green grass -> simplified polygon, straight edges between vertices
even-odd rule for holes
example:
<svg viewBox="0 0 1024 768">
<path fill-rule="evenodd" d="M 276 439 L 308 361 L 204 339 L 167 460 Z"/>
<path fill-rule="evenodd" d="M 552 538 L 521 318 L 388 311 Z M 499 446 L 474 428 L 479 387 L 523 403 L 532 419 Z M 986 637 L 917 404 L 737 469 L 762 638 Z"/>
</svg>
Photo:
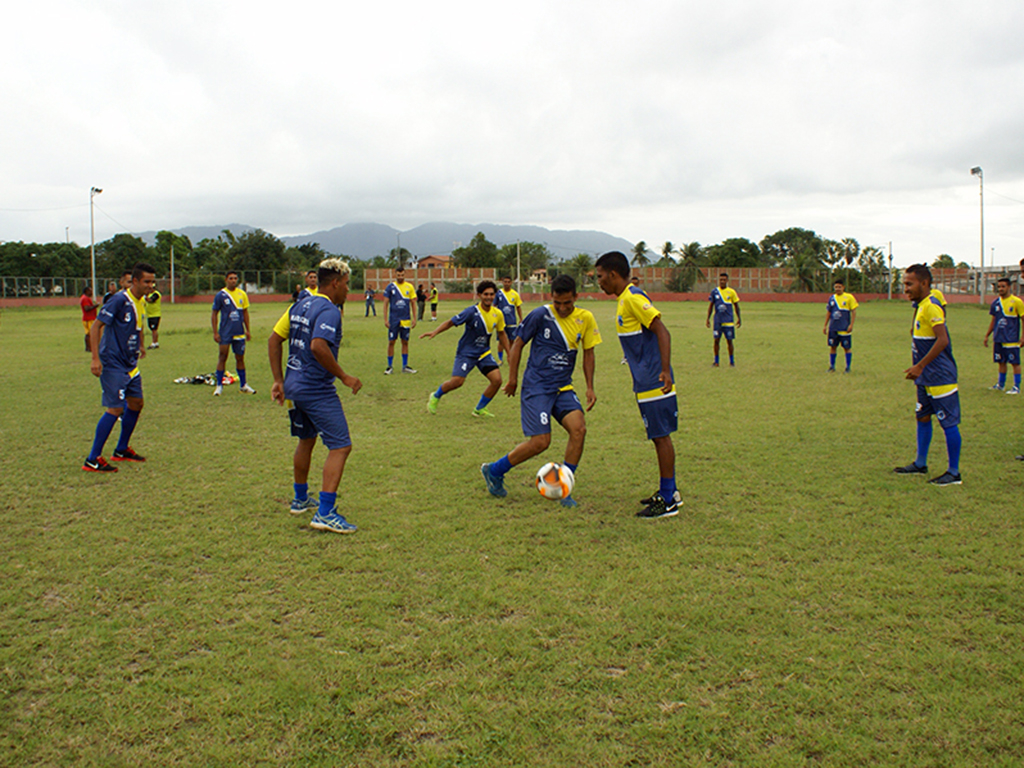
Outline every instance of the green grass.
<svg viewBox="0 0 1024 768">
<path fill-rule="evenodd" d="M 988 391 L 996 370 L 980 341 L 989 320 L 982 308 L 953 305 L 948 315 L 961 375 L 964 486 L 941 489 L 890 472 L 913 458 L 915 443 L 906 303 L 867 303 L 858 312 L 853 375 L 828 374 L 822 306 L 745 304 L 736 368 L 711 369 L 705 304 L 665 304 L 682 411 L 675 441 L 685 509 L 677 518 L 643 522 L 632 515 L 658 480 L 654 452 L 644 435 L 614 332 L 614 303 L 589 303 L 606 338 L 598 350 L 597 394 L 572 512 L 540 498 L 530 485 L 537 466 L 560 455 L 566 439 L 557 426 L 551 451 L 509 474 L 507 500 L 487 496 L 478 470 L 520 441 L 518 403 L 499 396 L 486 423 L 469 416 L 484 385 L 479 375 L 442 400 L 438 417 L 425 413 L 427 393 L 449 374 L 457 331 L 411 345 L 417 376 L 383 376 L 385 329 L 352 304 L 341 364 L 365 383 L 358 397 L 341 390 L 355 444 L 340 491 L 340 506 L 361 530 L 350 538 L 316 532 L 284 511 L 291 494 L 291 451 L 285 411 L 270 403 L 265 339 L 282 306 L 254 305 L 248 372 L 258 397 L 171 383 L 175 377 L 212 371 L 215 361 L 207 307 L 166 306 L 160 348 L 143 361 L 146 407 L 132 444 L 151 459 L 107 477 L 79 471 L 102 408 L 72 310 L 5 310 L 0 323 L 4 589 L 0 598 L 0 765 L 34 765 L 616 766 L 1019 765 L 1024 746 L 1020 687 L 1024 664 L 1024 587 L 1020 511 L 1020 400 Z M 945 468 L 945 441 L 937 428 L 930 461 L 933 476 Z M 311 486 L 317 489 L 324 450 L 317 447 Z"/>
</svg>

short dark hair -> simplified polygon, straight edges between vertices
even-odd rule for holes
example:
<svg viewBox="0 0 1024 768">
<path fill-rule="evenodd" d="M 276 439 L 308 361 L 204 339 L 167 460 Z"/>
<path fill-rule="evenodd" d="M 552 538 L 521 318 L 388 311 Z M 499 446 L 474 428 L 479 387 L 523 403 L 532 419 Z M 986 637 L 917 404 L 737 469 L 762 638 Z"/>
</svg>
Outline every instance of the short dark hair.
<svg viewBox="0 0 1024 768">
<path fill-rule="evenodd" d="M 483 280 L 477 285 L 476 290 L 478 295 L 482 293 L 489 288 L 497 292 L 497 285 L 491 280 Z"/>
<path fill-rule="evenodd" d="M 405 267 L 403 266 L 398 266 L 395 270 L 396 274 L 398 272 L 403 272 L 405 271 Z"/>
<path fill-rule="evenodd" d="M 127 268 L 123 270 L 122 271 L 121 275 L 122 279 L 125 275 L 132 275 L 134 271 L 134 268 Z"/>
<path fill-rule="evenodd" d="M 727 272 L 721 272 L 719 275 L 719 277 L 726 277 L 728 280 L 729 276 Z"/>
<path fill-rule="evenodd" d="M 236 270 L 232 269 L 233 270 L 228 270 L 225 274 L 225 278 L 233 274 L 237 276 L 240 273 Z"/>
<path fill-rule="evenodd" d="M 600 256 L 595 263 L 595 267 L 600 267 L 604 270 L 618 273 L 622 278 L 627 279 L 630 277 L 630 269 L 628 260 L 623 253 L 616 251 L 611 251 Z"/>
<path fill-rule="evenodd" d="M 576 282 L 572 276 L 565 274 L 559 274 L 552 280 L 551 287 L 552 294 L 560 294 L 571 293 L 575 295 L 577 292 Z"/>
<path fill-rule="evenodd" d="M 306 273 L 307 276 L 311 274 L 318 274 L 318 269 L 308 269 Z"/>
<path fill-rule="evenodd" d="M 1008 286 L 1011 282 L 1010 279 L 1005 277 L 1002 277 L 997 280 L 997 283 L 1006 283 Z"/>
<path fill-rule="evenodd" d="M 131 271 L 132 280 L 141 279 L 143 274 L 147 273 L 155 275 L 157 270 L 151 265 L 144 262 L 137 262 Z"/>
<path fill-rule="evenodd" d="M 833 280 L 833 285 L 837 285 L 835 284 L 841 285 L 845 287 L 845 283 L 843 279 L 839 278 L 837 278 Z"/>
<path fill-rule="evenodd" d="M 932 275 L 928 267 L 923 264 L 915 264 L 910 266 L 905 270 L 905 274 L 912 274 L 917 275 L 918 279 L 931 284 L 932 280 Z"/>
</svg>

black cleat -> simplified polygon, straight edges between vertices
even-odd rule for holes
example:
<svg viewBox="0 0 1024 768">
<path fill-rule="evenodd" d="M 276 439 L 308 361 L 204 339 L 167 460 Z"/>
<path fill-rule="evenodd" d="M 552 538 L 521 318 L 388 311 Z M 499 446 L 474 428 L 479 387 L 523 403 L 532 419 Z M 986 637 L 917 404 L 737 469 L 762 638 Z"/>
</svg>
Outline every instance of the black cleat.
<svg viewBox="0 0 1024 768">
<path fill-rule="evenodd" d="M 928 470 L 927 465 L 923 466 L 916 465 L 914 462 L 905 466 L 893 468 L 894 473 L 899 474 L 927 474 Z"/>
</svg>

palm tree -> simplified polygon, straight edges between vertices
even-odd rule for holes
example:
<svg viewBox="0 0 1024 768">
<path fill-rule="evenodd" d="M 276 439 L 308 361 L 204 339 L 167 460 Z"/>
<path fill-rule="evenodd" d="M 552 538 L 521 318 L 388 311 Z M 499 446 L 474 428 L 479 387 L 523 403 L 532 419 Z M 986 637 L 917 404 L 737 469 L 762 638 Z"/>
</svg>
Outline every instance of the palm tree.
<svg viewBox="0 0 1024 768">
<path fill-rule="evenodd" d="M 593 262 L 589 254 L 583 253 L 579 253 L 564 263 L 564 271 L 572 276 L 576 280 L 578 288 L 581 290 L 588 280 L 589 273 L 593 268 Z"/>
<path fill-rule="evenodd" d="M 634 264 L 639 267 L 645 267 L 650 263 L 650 259 L 646 255 L 648 250 L 645 241 L 640 241 L 632 248 L 633 260 Z"/>
<path fill-rule="evenodd" d="M 794 286 L 800 290 L 811 292 L 816 289 L 818 280 L 818 273 L 821 263 L 812 249 L 805 248 L 798 251 L 794 251 L 786 261 L 785 265 L 794 280 Z"/>
<path fill-rule="evenodd" d="M 672 259 L 671 254 L 676 250 L 670 241 L 666 241 L 661 247 L 660 251 L 662 255 L 662 260 L 658 263 L 664 266 L 670 266 L 674 263 L 674 259 Z"/>
</svg>

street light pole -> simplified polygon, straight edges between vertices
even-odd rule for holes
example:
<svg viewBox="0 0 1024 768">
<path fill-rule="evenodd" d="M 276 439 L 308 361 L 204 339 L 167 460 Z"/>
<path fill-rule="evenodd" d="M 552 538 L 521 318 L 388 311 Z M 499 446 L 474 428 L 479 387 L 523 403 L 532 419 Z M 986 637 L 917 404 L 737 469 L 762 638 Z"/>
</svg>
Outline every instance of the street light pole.
<svg viewBox="0 0 1024 768">
<path fill-rule="evenodd" d="M 983 170 L 979 165 L 970 170 L 971 175 L 976 175 L 979 179 L 980 213 L 980 264 L 979 287 L 979 303 L 984 304 L 984 233 L 984 212 L 983 189 Z"/>
<path fill-rule="evenodd" d="M 90 221 L 91 243 L 90 247 L 91 261 L 91 280 L 94 296 L 103 295 L 98 293 L 96 281 L 95 241 L 94 217 L 93 206 L 93 199 L 96 194 L 100 194 L 103 190 L 95 187 L 91 187 L 90 192 Z"/>
</svg>

